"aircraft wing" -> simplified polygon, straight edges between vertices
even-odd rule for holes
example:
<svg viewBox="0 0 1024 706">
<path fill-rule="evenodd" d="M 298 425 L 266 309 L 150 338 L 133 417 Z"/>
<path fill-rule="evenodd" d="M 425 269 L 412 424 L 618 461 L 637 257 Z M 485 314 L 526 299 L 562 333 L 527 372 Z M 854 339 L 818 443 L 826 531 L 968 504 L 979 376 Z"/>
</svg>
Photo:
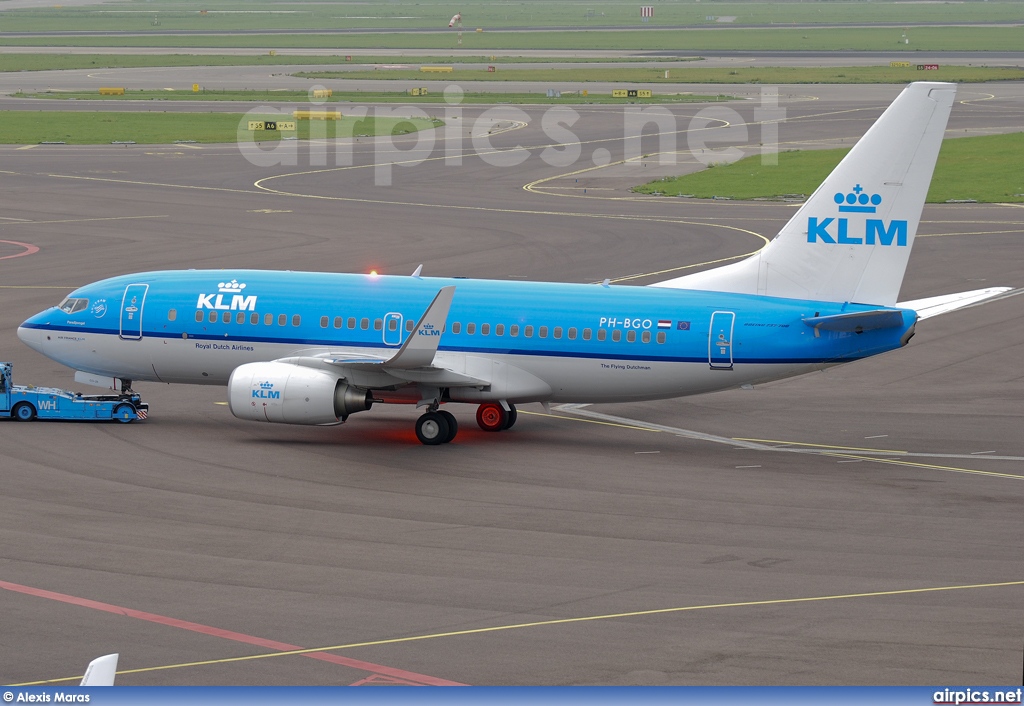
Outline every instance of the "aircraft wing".
<svg viewBox="0 0 1024 706">
<path fill-rule="evenodd" d="M 369 387 L 386 387 L 399 383 L 418 383 L 441 387 L 487 387 L 490 382 L 435 365 L 434 360 L 446 323 L 456 286 L 447 286 L 441 288 L 400 349 L 391 358 L 349 357 L 331 355 L 285 358 L 278 361 L 312 367 L 322 367 L 329 366 L 340 373 L 354 384 Z"/>
<path fill-rule="evenodd" d="M 919 320 L 925 319 L 977 304 L 1000 296 L 1012 291 L 1016 294 L 1024 291 L 1020 289 L 1014 290 L 1010 287 L 995 287 L 944 295 L 897 303 L 896 307 L 913 310 L 917 312 Z"/>
</svg>

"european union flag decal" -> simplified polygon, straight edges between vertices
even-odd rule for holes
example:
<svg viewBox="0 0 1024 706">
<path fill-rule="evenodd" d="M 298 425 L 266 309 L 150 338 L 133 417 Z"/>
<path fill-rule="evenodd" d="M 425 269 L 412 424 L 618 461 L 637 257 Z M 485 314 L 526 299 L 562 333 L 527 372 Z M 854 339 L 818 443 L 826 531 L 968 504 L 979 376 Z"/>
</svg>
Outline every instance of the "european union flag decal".
<svg viewBox="0 0 1024 706">
<path fill-rule="evenodd" d="M 678 321 L 676 326 L 677 330 L 690 330 L 690 321 Z"/>
</svg>

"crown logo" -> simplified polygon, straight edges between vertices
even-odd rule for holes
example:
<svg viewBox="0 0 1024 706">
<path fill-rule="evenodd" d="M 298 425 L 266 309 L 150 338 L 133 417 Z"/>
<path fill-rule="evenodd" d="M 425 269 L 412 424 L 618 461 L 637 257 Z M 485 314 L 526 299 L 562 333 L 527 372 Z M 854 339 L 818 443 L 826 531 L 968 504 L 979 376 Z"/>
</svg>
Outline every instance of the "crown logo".
<svg viewBox="0 0 1024 706">
<path fill-rule="evenodd" d="M 274 385 L 272 382 L 266 381 L 268 382 L 263 382 L 259 385 L 261 389 L 268 389 L 266 390 L 273 389 Z"/>
<path fill-rule="evenodd" d="M 868 195 L 860 184 L 856 184 L 852 189 L 850 194 L 835 193 L 834 198 L 835 203 L 839 205 L 839 212 L 844 213 L 875 213 L 877 206 L 881 204 L 883 198 L 878 194 Z"/>
<path fill-rule="evenodd" d="M 231 281 L 226 283 L 222 282 L 218 284 L 219 292 L 224 293 L 235 294 L 239 293 L 246 288 L 246 284 L 243 283 L 239 284 L 234 278 Z"/>
</svg>

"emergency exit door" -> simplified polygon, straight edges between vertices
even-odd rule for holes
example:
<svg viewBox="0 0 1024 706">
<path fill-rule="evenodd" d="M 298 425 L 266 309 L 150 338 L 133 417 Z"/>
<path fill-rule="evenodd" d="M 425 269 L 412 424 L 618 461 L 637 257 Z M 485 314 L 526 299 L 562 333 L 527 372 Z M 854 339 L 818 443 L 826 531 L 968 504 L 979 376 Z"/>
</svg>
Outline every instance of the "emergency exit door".
<svg viewBox="0 0 1024 706">
<path fill-rule="evenodd" d="M 711 369 L 733 370 L 733 332 L 735 317 L 734 312 L 717 311 L 712 314 L 710 327 L 708 356 Z"/>
</svg>

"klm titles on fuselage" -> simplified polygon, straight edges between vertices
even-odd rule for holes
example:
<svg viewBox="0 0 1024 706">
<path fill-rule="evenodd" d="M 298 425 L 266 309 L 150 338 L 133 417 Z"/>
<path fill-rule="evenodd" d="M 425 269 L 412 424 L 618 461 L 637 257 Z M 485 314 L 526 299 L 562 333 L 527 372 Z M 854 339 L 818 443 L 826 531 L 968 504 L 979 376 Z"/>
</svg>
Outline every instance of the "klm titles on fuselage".
<svg viewBox="0 0 1024 706">
<path fill-rule="evenodd" d="M 257 299 L 256 295 L 246 296 L 241 293 L 246 288 L 246 284 L 232 280 L 231 282 L 218 284 L 218 294 L 199 294 L 196 308 L 227 311 L 255 311 Z M 225 301 L 226 296 L 230 297 L 230 301 Z"/>
<path fill-rule="evenodd" d="M 844 217 L 830 217 L 820 220 L 816 217 L 808 217 L 807 242 L 812 243 L 819 242 L 833 244 L 875 245 L 906 247 L 908 243 L 908 222 L 904 220 L 892 220 L 887 225 L 883 220 L 868 218 L 864 220 L 864 230 L 862 234 L 851 234 L 849 230 L 849 219 Z M 858 183 L 849 194 L 835 193 L 834 200 L 839 206 L 839 213 L 854 213 L 873 214 L 882 201 L 880 194 L 867 195 Z"/>
<path fill-rule="evenodd" d="M 433 324 L 427 323 L 417 330 L 417 336 L 440 336 L 443 330 L 436 328 Z"/>
</svg>

